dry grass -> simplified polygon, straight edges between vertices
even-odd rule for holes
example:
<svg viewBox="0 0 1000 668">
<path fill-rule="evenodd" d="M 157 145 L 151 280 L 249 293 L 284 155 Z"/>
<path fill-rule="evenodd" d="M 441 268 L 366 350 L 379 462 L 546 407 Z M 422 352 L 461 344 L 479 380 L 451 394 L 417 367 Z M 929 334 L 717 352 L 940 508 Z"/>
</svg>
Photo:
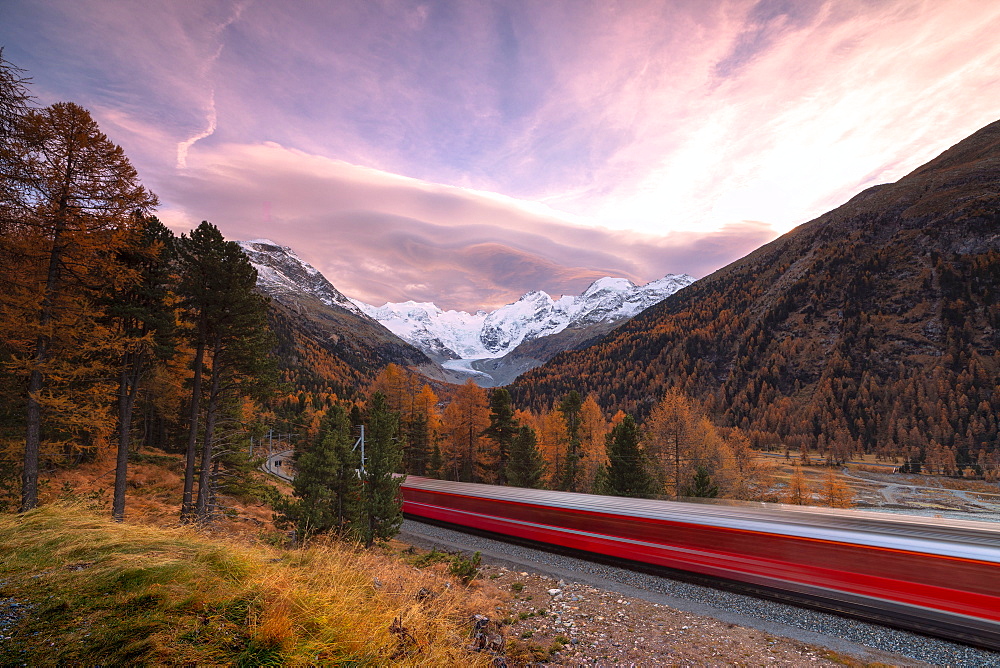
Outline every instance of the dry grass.
<svg viewBox="0 0 1000 668">
<path fill-rule="evenodd" d="M 4 597 L 13 597 L 32 606 L 11 640 L 0 645 L 0 664 L 52 665 L 58 663 L 180 663 L 258 665 L 323 663 L 365 665 L 488 665 L 490 658 L 467 650 L 469 622 L 473 613 L 492 610 L 497 602 L 479 587 L 465 588 L 436 571 L 417 569 L 392 556 L 332 543 L 301 550 L 282 550 L 201 535 L 189 529 L 113 523 L 79 504 L 52 504 L 26 514 L 0 516 L 0 577 Z"/>
<path fill-rule="evenodd" d="M 183 485 L 183 455 L 146 447 L 142 453 L 130 455 L 126 493 L 126 519 L 132 522 L 162 526 L 178 526 Z M 113 492 L 115 461 L 112 452 L 102 452 L 97 459 L 72 467 L 55 469 L 42 479 L 39 499 L 42 504 L 57 502 L 84 502 L 98 512 L 109 514 Z M 213 534 L 253 539 L 274 531 L 271 508 L 263 502 L 244 502 L 226 497 L 222 502 L 233 511 L 230 515 L 219 519 L 209 528 Z M 290 494 L 290 487 L 285 483 L 259 472 L 259 477 L 286 494 Z"/>
</svg>

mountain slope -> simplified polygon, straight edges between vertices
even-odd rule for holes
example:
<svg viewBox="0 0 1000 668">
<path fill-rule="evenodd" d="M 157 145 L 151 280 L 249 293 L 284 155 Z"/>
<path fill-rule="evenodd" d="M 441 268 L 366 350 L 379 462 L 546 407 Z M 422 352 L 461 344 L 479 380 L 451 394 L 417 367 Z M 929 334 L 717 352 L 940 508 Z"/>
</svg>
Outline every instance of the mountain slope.
<svg viewBox="0 0 1000 668">
<path fill-rule="evenodd" d="M 840 452 L 859 449 L 904 454 L 932 463 L 942 460 L 1000 469 L 997 453 L 997 416 L 1000 406 L 1000 234 L 1000 124 L 993 123 L 895 183 L 868 188 L 842 206 L 798 228 L 638 315 L 586 350 L 563 354 L 522 377 L 511 387 L 517 401 L 538 406 L 550 403 L 571 389 L 595 393 L 606 407 L 644 415 L 667 387 L 677 386 L 702 399 L 723 422 L 751 430 L 758 444 L 781 443 L 809 445 Z"/>
<path fill-rule="evenodd" d="M 389 362 L 439 377 L 440 371 L 424 353 L 402 340 L 366 315 L 324 278 L 322 274 L 299 258 L 292 250 L 267 239 L 238 242 L 258 272 L 258 288 L 272 298 L 270 320 L 279 340 L 279 362 L 297 385 L 327 384 L 338 394 L 347 394 L 370 381 Z"/>
</svg>

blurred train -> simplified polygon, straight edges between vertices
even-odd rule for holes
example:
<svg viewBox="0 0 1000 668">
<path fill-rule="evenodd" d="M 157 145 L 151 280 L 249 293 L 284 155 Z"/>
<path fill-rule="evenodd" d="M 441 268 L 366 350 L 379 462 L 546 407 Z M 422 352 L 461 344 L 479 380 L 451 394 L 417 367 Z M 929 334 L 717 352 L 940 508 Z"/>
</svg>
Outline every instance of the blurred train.
<svg viewBox="0 0 1000 668">
<path fill-rule="evenodd" d="M 1000 524 L 769 504 L 726 504 L 661 501 L 450 482 L 409 476 L 403 485 L 403 512 L 409 517 L 589 554 L 636 566 L 691 573 L 750 588 L 758 593 L 1000 651 Z"/>
</svg>

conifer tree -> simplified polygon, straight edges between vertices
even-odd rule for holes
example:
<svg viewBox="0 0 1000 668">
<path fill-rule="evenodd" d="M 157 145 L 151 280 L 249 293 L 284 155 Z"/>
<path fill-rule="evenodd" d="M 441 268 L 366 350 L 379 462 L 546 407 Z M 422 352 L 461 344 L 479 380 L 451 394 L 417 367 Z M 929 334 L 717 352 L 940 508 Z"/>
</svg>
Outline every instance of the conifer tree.
<svg viewBox="0 0 1000 668">
<path fill-rule="evenodd" d="M 547 486 L 552 489 L 558 489 L 560 481 L 565 465 L 565 458 L 569 440 L 565 422 L 558 410 L 551 410 L 537 417 L 536 424 L 536 434 L 538 438 L 539 448 L 546 463 L 547 477 Z"/>
<path fill-rule="evenodd" d="M 810 505 L 811 499 L 811 495 L 808 484 L 806 482 L 801 468 L 797 466 L 795 467 L 786 492 L 784 502 L 788 504 L 797 505 Z"/>
<path fill-rule="evenodd" d="M 494 442 L 497 459 L 496 464 L 498 474 L 495 483 L 501 485 L 506 484 L 506 476 L 507 464 L 511 457 L 512 444 L 519 432 L 519 425 L 515 419 L 509 392 L 504 387 L 499 387 L 492 390 L 490 394 L 490 404 L 489 426 L 483 431 L 482 435 Z"/>
<path fill-rule="evenodd" d="M 536 436 L 534 430 L 527 426 L 521 426 L 516 437 L 511 444 L 509 460 L 505 470 L 506 484 L 514 487 L 535 488 L 540 488 L 544 474 L 545 468 L 544 461 L 538 449 Z"/>
<path fill-rule="evenodd" d="M 716 498 L 719 494 L 719 486 L 712 481 L 709 470 L 704 466 L 700 465 L 696 467 L 696 471 L 692 480 L 682 491 L 683 496 L 698 498 Z"/>
<path fill-rule="evenodd" d="M 643 444 L 654 465 L 653 469 L 662 488 L 669 494 L 680 496 L 686 480 L 694 475 L 694 464 L 702 447 L 702 436 L 698 428 L 701 416 L 685 395 L 675 389 L 669 389 L 655 406 L 644 424 Z"/>
<path fill-rule="evenodd" d="M 559 483 L 559 490 L 577 491 L 580 474 L 582 456 L 580 434 L 580 420 L 583 403 L 581 395 L 575 390 L 571 390 L 560 402 L 558 409 L 562 415 L 566 425 L 568 437 L 568 445 Z"/>
<path fill-rule="evenodd" d="M 448 479 L 467 482 L 490 482 L 495 474 L 495 457 L 482 435 L 489 423 L 488 403 L 485 391 L 470 379 L 457 390 L 453 399 L 444 411 L 443 428 L 446 438 L 442 448 L 442 455 L 444 459 L 444 477 Z"/>
<path fill-rule="evenodd" d="M 595 483 L 597 471 L 608 463 L 606 453 L 605 440 L 609 431 L 609 427 L 593 394 L 589 394 L 583 403 L 580 414 L 580 436 L 582 457 L 578 485 L 580 491 L 592 491 Z"/>
<path fill-rule="evenodd" d="M 402 450 L 398 437 L 399 425 L 398 416 L 389 408 L 383 394 L 376 392 L 371 399 L 368 415 L 365 461 L 362 472 L 362 487 L 359 529 L 359 536 L 366 547 L 389 540 L 397 534 L 402 523 L 402 508 L 399 490 L 403 478 L 394 476 L 402 464 Z"/>
<path fill-rule="evenodd" d="M 306 540 L 313 535 L 331 532 L 345 535 L 355 525 L 359 510 L 361 484 L 356 471 L 360 465 L 360 455 L 352 450 L 351 426 L 343 407 L 336 406 L 325 416 L 319 437 L 305 448 L 297 449 L 294 456 L 296 475 L 292 483 L 295 501 L 279 500 L 276 504 L 276 520 L 280 526 L 293 526 L 301 539 Z"/>
<path fill-rule="evenodd" d="M 180 293 L 186 319 L 193 325 L 190 336 L 195 349 L 181 518 L 188 522 L 196 516 L 201 519 L 207 518 L 214 432 L 219 413 L 226 401 L 233 402 L 238 391 L 264 392 L 273 381 L 274 366 L 267 354 L 274 343 L 266 320 L 267 299 L 255 292 L 256 271 L 236 243 L 225 240 L 217 228 L 206 221 L 188 235 L 182 235 L 177 245 L 181 268 Z M 206 361 L 210 371 L 201 453 L 201 464 L 197 502 L 194 498 L 194 480 Z"/>
<path fill-rule="evenodd" d="M 839 477 L 834 472 L 831 468 L 828 472 L 825 478 L 821 498 L 826 505 L 832 508 L 849 508 L 853 506 L 853 494 L 850 487 Z"/>
<path fill-rule="evenodd" d="M 420 412 L 416 412 L 404 421 L 403 428 L 406 444 L 404 451 L 404 457 L 403 472 L 418 475 L 424 475 L 427 468 L 427 461 L 430 455 L 430 445 L 428 435 L 428 419 L 426 415 Z"/>
<path fill-rule="evenodd" d="M 22 219 L 27 207 L 24 178 L 28 165 L 23 161 L 24 147 L 21 141 L 22 119 L 28 111 L 31 98 L 27 87 L 28 81 L 23 75 L 23 71 L 4 59 L 2 46 L 0 48 L 0 236 L 11 232 L 17 221 Z M 0 260 L 5 260 L 5 248 L 0 245 Z M 0 269 L 12 267 L 0 261 Z"/>
<path fill-rule="evenodd" d="M 409 422 L 406 426 L 407 433 L 406 462 L 406 472 L 418 475 L 438 475 L 441 463 L 441 454 L 438 442 L 441 430 L 441 418 L 437 408 L 438 398 L 429 385 L 424 384 L 414 398 L 414 408 Z M 436 453 L 436 464 L 432 461 Z"/>
<path fill-rule="evenodd" d="M 656 490 L 655 479 L 648 473 L 646 458 L 639 444 L 639 433 L 632 415 L 626 415 L 622 421 L 613 428 L 607 439 L 607 450 L 609 465 L 603 469 L 598 481 L 598 493 L 608 495 L 643 498 L 651 496 Z"/>
<path fill-rule="evenodd" d="M 435 442 L 433 445 L 425 474 L 430 477 L 441 479 L 446 477 L 442 471 L 445 467 L 445 463 L 439 443 Z"/>
<path fill-rule="evenodd" d="M 5 142 L 4 161 L 5 183 L 3 197 L 4 241 L 17 258 L 17 272 L 9 289 L 1 292 L 3 316 L 21 325 L 15 363 L 27 383 L 26 432 L 22 479 L 22 511 L 37 505 L 38 473 L 45 415 L 70 421 L 70 435 L 88 428 L 104 429 L 93 421 L 102 411 L 96 407 L 106 397 L 103 388 L 95 392 L 84 379 L 104 376 L 100 360 L 106 355 L 110 334 L 102 324 L 97 300 L 99 291 L 121 269 L 114 254 L 124 243 L 136 211 L 144 213 L 152 209 L 158 200 L 139 183 L 138 175 L 121 149 L 103 134 L 86 110 L 72 103 L 58 103 L 44 109 L 30 111 L 17 119 L 16 140 Z"/>
<path fill-rule="evenodd" d="M 30 96 L 24 72 L 3 58 L 3 50 L 0 46 L 0 295 L 10 295 L 20 280 L 15 236 L 25 232 L 17 221 L 23 220 L 27 207 L 22 179 L 26 166 L 22 159 L 23 149 L 20 139 L 21 119 L 28 110 Z M 22 373 L 11 365 L 11 357 L 24 349 L 15 344 L 14 334 L 19 327 L 16 317 L 7 311 L 5 298 L 0 297 L 0 443 L 12 445 L 20 441 L 24 434 Z M 14 500 L 18 495 L 17 469 L 11 465 L 0 470 L 0 511 L 5 506 L 4 497 Z M 11 454 L 15 454 L 14 448 L 10 447 Z"/>
<path fill-rule="evenodd" d="M 166 360 L 174 355 L 174 310 L 168 302 L 169 264 L 173 257 L 174 234 L 154 217 L 141 217 L 138 227 L 128 245 L 119 252 L 119 261 L 133 274 L 132 279 L 112 288 L 106 298 L 108 314 L 117 329 L 119 378 L 118 387 L 118 422 L 117 457 L 112 508 L 112 517 L 119 522 L 124 518 L 127 465 L 134 408 L 141 380 L 156 359 Z"/>
</svg>

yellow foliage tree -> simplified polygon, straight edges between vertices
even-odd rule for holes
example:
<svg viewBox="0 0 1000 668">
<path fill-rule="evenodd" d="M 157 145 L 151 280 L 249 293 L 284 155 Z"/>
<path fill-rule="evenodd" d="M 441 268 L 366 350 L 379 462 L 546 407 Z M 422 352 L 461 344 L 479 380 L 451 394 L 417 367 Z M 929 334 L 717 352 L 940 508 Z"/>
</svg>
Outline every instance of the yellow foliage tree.
<svg viewBox="0 0 1000 668">
<path fill-rule="evenodd" d="M 470 379 L 457 390 L 452 401 L 444 410 L 442 429 L 444 437 L 441 450 L 445 477 L 449 479 L 470 482 L 492 482 L 494 471 L 490 469 L 495 465 L 495 454 L 491 450 L 489 441 L 481 435 L 489 424 L 488 400 L 485 391 Z"/>
<path fill-rule="evenodd" d="M 791 477 L 784 499 L 785 503 L 796 505 L 811 505 L 812 496 L 803 474 L 801 468 L 796 466 Z"/>
<path fill-rule="evenodd" d="M 47 425 L 60 416 L 63 428 L 48 432 L 64 442 L 83 432 L 107 434 L 113 426 L 113 417 L 105 407 L 110 406 L 111 382 L 94 388 L 89 379 L 106 377 L 105 364 L 112 337 L 96 301 L 99 288 L 124 279 L 115 252 L 124 245 L 137 211 L 149 212 L 158 202 L 139 182 L 137 174 L 122 150 L 101 133 L 88 111 L 72 103 L 60 103 L 27 113 L 19 121 L 18 132 L 5 147 L 5 158 L 16 174 L 17 188 L 4 191 L 3 209 L 15 215 L 5 224 L 4 239 L 9 254 L 17 258 L 17 272 L 0 298 L 0 319 L 20 325 L 19 345 L 14 343 L 13 369 L 25 379 L 27 402 L 21 510 L 29 510 L 37 504 L 38 470 L 43 440 L 43 414 Z"/>
<path fill-rule="evenodd" d="M 414 374 L 393 363 L 389 363 L 375 378 L 368 393 L 370 397 L 380 391 L 385 397 L 389 409 L 399 414 L 404 421 L 412 416 L 415 410 L 416 398 L 421 388 L 420 379 Z"/>
<path fill-rule="evenodd" d="M 437 474 L 439 471 L 428 471 L 428 468 L 435 468 L 431 465 L 434 449 L 440 447 L 439 441 L 442 430 L 442 420 L 438 407 L 439 399 L 430 386 L 425 383 L 414 399 L 412 412 L 408 419 L 403 422 L 407 441 L 404 453 L 404 462 L 407 472 L 417 475 Z"/>
<path fill-rule="evenodd" d="M 652 411 L 643 426 L 643 446 L 652 465 L 654 476 L 665 493 L 679 497 L 688 479 L 694 477 L 696 454 L 701 448 L 703 435 L 700 415 L 695 411 L 687 397 L 672 388 L 664 396 Z"/>
<path fill-rule="evenodd" d="M 831 469 L 827 474 L 824 480 L 824 484 L 821 499 L 824 504 L 832 508 L 848 508 L 853 507 L 853 493 L 850 487 Z"/>
<path fill-rule="evenodd" d="M 580 489 L 586 491 L 592 491 L 598 471 L 609 464 L 606 447 L 606 438 L 610 429 L 598 404 L 593 394 L 589 394 L 581 406 L 579 434 L 582 457 L 581 462 L 581 470 Z"/>
<path fill-rule="evenodd" d="M 536 430 L 539 450 L 546 464 L 546 478 L 547 486 L 551 488 L 557 488 L 561 471 L 565 464 L 566 453 L 569 443 L 569 436 L 565 420 L 559 410 L 552 410 L 541 415 L 537 421 L 538 426 Z"/>
<path fill-rule="evenodd" d="M 726 440 L 732 457 L 731 469 L 732 473 L 732 485 L 727 496 L 737 499 L 746 500 L 763 500 L 767 498 L 773 483 L 773 466 L 756 458 L 756 453 L 750 448 L 750 440 L 742 430 L 734 430 Z"/>
<path fill-rule="evenodd" d="M 762 492 L 765 480 L 755 481 L 755 476 L 763 472 L 754 465 L 748 441 L 744 437 L 731 443 L 725 439 L 701 408 L 676 389 L 670 389 L 654 408 L 644 425 L 643 443 L 654 469 L 654 474 L 666 494 L 681 496 L 692 486 L 700 468 L 719 489 L 719 496 L 726 498 L 757 498 Z"/>
</svg>

